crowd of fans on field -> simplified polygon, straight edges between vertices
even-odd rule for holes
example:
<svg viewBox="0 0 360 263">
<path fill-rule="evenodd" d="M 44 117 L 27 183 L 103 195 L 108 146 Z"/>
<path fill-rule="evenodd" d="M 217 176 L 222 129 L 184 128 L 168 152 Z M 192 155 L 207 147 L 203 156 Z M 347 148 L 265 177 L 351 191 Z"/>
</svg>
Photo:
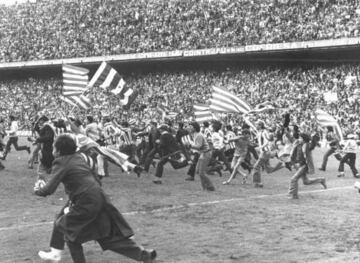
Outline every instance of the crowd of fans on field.
<svg viewBox="0 0 360 263">
<path fill-rule="evenodd" d="M 197 103 L 206 103 L 211 96 L 212 86 L 225 87 L 249 103 L 252 107 L 265 102 L 272 102 L 279 109 L 270 114 L 266 112 L 266 117 L 262 116 L 271 126 L 274 118 L 280 118 L 284 110 L 291 110 L 294 122 L 300 124 L 305 121 L 309 125 L 313 122 L 314 110 L 318 108 L 326 111 L 336 117 L 340 122 L 343 128 L 354 130 L 359 126 L 359 92 L 358 87 L 360 75 L 360 66 L 355 64 L 344 64 L 333 66 L 308 66 L 280 67 L 276 66 L 247 68 L 241 67 L 201 70 L 192 70 L 177 72 L 160 72 L 144 74 L 135 73 L 124 77 L 126 84 L 133 89 L 139 91 L 139 95 L 133 103 L 129 111 L 124 111 L 119 105 L 119 99 L 111 93 L 100 88 L 92 88 L 87 95 L 93 100 L 93 107 L 87 112 L 81 112 L 85 114 L 91 114 L 98 117 L 105 113 L 109 113 L 117 118 L 128 119 L 133 118 L 143 120 L 147 119 L 162 118 L 159 108 L 163 105 L 167 106 L 167 111 L 179 113 L 174 120 L 188 120 L 194 118 L 193 105 Z M 30 78 L 22 80 L 0 81 L 0 97 L 5 98 L 0 101 L 1 116 L 5 116 L 10 113 L 14 113 L 19 117 L 24 129 L 30 127 L 31 119 L 40 111 L 48 111 L 52 116 L 62 112 L 66 114 L 70 112 L 78 113 L 77 109 L 59 99 L 62 87 L 62 79 L 40 79 Z M 240 114 L 232 114 L 232 116 L 219 116 L 231 119 L 238 119 Z M 332 94 L 334 99 L 333 103 L 327 98 L 325 94 Z"/>
<path fill-rule="evenodd" d="M 27 61 L 46 59 L 98 56 L 156 51 L 183 50 L 222 47 L 242 46 L 246 45 L 343 38 L 344 37 L 360 37 L 360 2 L 355 0 L 249 0 L 238 1 L 226 0 L 219 1 L 203 0 L 192 1 L 170 0 L 131 0 L 127 1 L 105 0 L 69 0 L 65 1 L 37 0 L 36 3 L 28 3 L 8 6 L 0 5 L 0 62 Z"/>
</svg>

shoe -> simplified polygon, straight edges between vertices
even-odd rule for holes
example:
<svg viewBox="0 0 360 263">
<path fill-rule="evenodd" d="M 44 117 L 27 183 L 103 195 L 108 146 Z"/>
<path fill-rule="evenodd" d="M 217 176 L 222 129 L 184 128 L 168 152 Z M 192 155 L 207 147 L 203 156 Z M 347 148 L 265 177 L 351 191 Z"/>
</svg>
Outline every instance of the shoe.
<svg viewBox="0 0 360 263">
<path fill-rule="evenodd" d="M 5 166 L 1 165 L 0 167 L 0 171 L 5 169 Z"/>
<path fill-rule="evenodd" d="M 207 187 L 206 190 L 209 191 L 215 191 L 215 187 L 213 186 L 209 186 L 211 187 Z"/>
<path fill-rule="evenodd" d="M 186 178 L 185 181 L 194 181 L 194 178 L 190 176 Z"/>
<path fill-rule="evenodd" d="M 319 168 L 320 171 L 326 171 L 326 169 L 324 168 Z"/>
<path fill-rule="evenodd" d="M 136 167 L 132 170 L 137 174 L 138 179 L 140 177 L 141 173 L 143 170 L 144 169 L 140 166 L 134 166 Z"/>
<path fill-rule="evenodd" d="M 291 163 L 290 162 L 286 162 L 285 165 L 286 168 L 290 171 L 292 171 Z"/>
<path fill-rule="evenodd" d="M 221 184 L 225 185 L 229 185 L 231 183 L 229 181 L 225 181 Z"/>
<path fill-rule="evenodd" d="M 336 176 L 338 177 L 344 177 L 346 175 L 343 173 L 341 173 Z"/>
<path fill-rule="evenodd" d="M 328 189 L 327 188 L 326 180 L 324 179 L 320 182 L 321 184 L 324 188 L 324 189 Z"/>
<path fill-rule="evenodd" d="M 153 180 L 153 183 L 156 184 L 162 184 L 162 181 L 160 180 Z"/>
<path fill-rule="evenodd" d="M 30 147 L 26 147 L 28 148 L 26 149 L 29 155 L 31 152 L 31 148 Z"/>
<path fill-rule="evenodd" d="M 360 178 L 360 175 L 358 174 L 354 175 L 355 178 Z"/>
<path fill-rule="evenodd" d="M 157 262 L 155 260 L 157 256 L 157 254 L 155 250 L 152 249 L 148 250 L 150 249 L 144 249 L 142 253 L 142 255 L 141 259 L 143 263 L 153 263 Z"/>
<path fill-rule="evenodd" d="M 254 186 L 256 188 L 263 188 L 263 184 L 261 183 L 255 183 Z"/>
<path fill-rule="evenodd" d="M 51 248 L 51 250 L 50 252 L 40 251 L 38 253 L 39 257 L 43 260 L 49 261 L 53 263 L 55 263 L 60 262 L 61 258 L 61 251 L 63 250 L 59 250 L 57 249 Z"/>
<path fill-rule="evenodd" d="M 288 199 L 299 199 L 298 195 L 294 195 L 290 194 L 288 195 Z"/>
</svg>

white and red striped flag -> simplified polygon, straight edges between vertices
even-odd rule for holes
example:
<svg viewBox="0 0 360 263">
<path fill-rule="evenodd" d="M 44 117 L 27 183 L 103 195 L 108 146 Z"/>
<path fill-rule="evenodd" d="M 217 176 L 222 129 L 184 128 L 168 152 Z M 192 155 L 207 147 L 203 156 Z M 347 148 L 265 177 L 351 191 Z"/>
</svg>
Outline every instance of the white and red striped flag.
<svg viewBox="0 0 360 263">
<path fill-rule="evenodd" d="M 69 65 L 64 65 L 62 66 L 63 74 L 63 95 L 66 96 L 75 96 L 83 94 L 87 89 L 88 81 L 88 76 L 89 70 L 85 68 Z"/>
<path fill-rule="evenodd" d="M 90 87 L 98 86 L 104 89 L 109 89 L 113 94 L 123 96 L 128 89 L 128 88 L 125 87 L 125 82 L 118 72 L 108 64 L 106 62 L 102 62 L 102 63 L 99 67 L 94 75 L 90 81 L 89 84 Z"/>
<path fill-rule="evenodd" d="M 334 127 L 334 129 L 340 141 L 343 141 L 344 139 L 342 131 L 336 119 L 332 116 L 323 110 L 318 109 L 316 110 L 315 111 L 315 118 L 317 122 L 321 127 L 325 127 L 329 126 Z"/>
<path fill-rule="evenodd" d="M 209 105 L 203 104 L 194 104 L 193 107 L 195 118 L 196 121 L 199 122 L 210 121 L 214 119 L 214 117 L 209 107 Z"/>
<path fill-rule="evenodd" d="M 117 71 L 108 64 L 106 62 L 102 62 L 98 69 L 90 81 L 89 84 L 90 87 L 98 86 L 104 89 L 109 89 L 112 93 L 120 98 L 120 104 L 126 107 L 129 107 L 131 103 L 135 100 L 138 94 L 137 92 L 130 88 L 125 85 L 126 83 Z"/>
<path fill-rule="evenodd" d="M 83 110 L 85 110 L 89 109 L 92 105 L 91 100 L 87 97 L 84 95 L 80 95 L 78 96 L 60 96 L 59 98 L 64 101 L 74 106 L 76 106 Z"/>
<path fill-rule="evenodd" d="M 63 71 L 63 91 L 60 99 L 68 103 L 81 109 L 86 110 L 91 107 L 91 102 L 89 98 L 84 95 L 83 96 L 84 92 L 88 90 L 88 76 L 89 70 L 85 68 L 69 65 L 63 65 L 62 69 Z"/>
<path fill-rule="evenodd" d="M 213 87 L 213 90 L 212 97 L 210 100 L 210 107 L 211 111 L 224 112 L 248 113 L 250 110 L 251 112 L 251 107 L 243 100 L 238 97 L 234 94 L 225 89 L 226 88 Z"/>
</svg>

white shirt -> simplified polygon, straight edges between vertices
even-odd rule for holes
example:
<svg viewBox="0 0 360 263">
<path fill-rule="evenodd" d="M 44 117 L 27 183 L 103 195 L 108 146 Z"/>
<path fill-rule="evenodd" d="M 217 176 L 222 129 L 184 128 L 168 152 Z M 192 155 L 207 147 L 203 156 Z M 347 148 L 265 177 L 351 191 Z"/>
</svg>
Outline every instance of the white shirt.
<svg viewBox="0 0 360 263">
<path fill-rule="evenodd" d="M 12 121 L 10 126 L 9 137 L 16 137 L 17 135 L 18 128 L 18 124 L 17 121 L 13 120 L 15 121 Z"/>
<path fill-rule="evenodd" d="M 347 140 L 346 140 L 343 150 L 346 153 L 356 153 L 358 149 L 358 147 L 357 142 L 353 139 L 349 139 Z"/>
<path fill-rule="evenodd" d="M 264 129 L 265 130 L 262 130 L 258 131 L 257 137 L 258 141 L 258 144 L 261 152 L 267 151 L 270 149 L 267 147 L 269 144 L 269 135 L 268 131 Z"/>
<path fill-rule="evenodd" d="M 213 132 L 211 138 L 213 145 L 214 149 L 222 149 L 224 146 L 224 137 L 218 132 Z"/>
</svg>

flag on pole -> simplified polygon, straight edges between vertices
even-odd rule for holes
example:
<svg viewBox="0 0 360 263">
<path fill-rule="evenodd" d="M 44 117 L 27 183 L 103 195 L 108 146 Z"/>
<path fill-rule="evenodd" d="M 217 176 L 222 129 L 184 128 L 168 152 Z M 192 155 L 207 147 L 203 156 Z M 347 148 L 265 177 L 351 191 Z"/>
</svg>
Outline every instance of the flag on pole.
<svg viewBox="0 0 360 263">
<path fill-rule="evenodd" d="M 248 113 L 251 109 L 251 107 L 243 100 L 239 98 L 234 94 L 223 88 L 215 87 L 213 87 L 213 90 L 212 97 L 210 100 L 210 108 L 212 111 L 223 112 L 225 112 Z"/>
<path fill-rule="evenodd" d="M 106 62 L 102 62 L 98 69 L 90 81 L 89 84 L 90 87 L 98 86 L 104 89 L 108 89 L 113 94 L 120 97 L 120 104 L 127 108 L 128 108 L 138 95 L 138 92 L 126 86 L 125 82 L 118 72 L 108 64 Z"/>
<path fill-rule="evenodd" d="M 76 106 L 83 110 L 87 110 L 88 109 L 92 106 L 91 101 L 89 98 L 84 95 L 80 95 L 78 96 L 60 96 L 59 98 L 64 101 L 74 106 Z"/>
<path fill-rule="evenodd" d="M 137 98 L 138 94 L 138 91 L 133 91 L 132 89 L 128 89 L 130 90 L 124 94 L 124 98 L 120 100 L 120 104 L 123 105 L 123 109 L 128 110 L 133 101 Z"/>
<path fill-rule="evenodd" d="M 89 70 L 85 68 L 73 66 L 71 65 L 64 65 L 62 66 L 63 74 L 63 95 L 66 96 L 75 96 L 83 94 L 87 89 L 88 80 L 88 76 Z"/>
<path fill-rule="evenodd" d="M 110 89 L 110 91 L 116 95 L 118 95 L 123 96 L 128 89 L 128 88 L 125 87 L 125 82 L 118 72 L 105 62 L 102 62 L 102 63 L 99 67 L 94 75 L 90 81 L 89 84 L 90 87 L 98 86 L 104 89 Z"/>
<path fill-rule="evenodd" d="M 62 65 L 63 75 L 63 91 L 60 99 L 68 103 L 81 109 L 86 110 L 91 107 L 91 103 L 90 99 L 83 94 L 88 88 L 88 76 L 89 70 L 85 68 L 69 65 Z"/>
<path fill-rule="evenodd" d="M 315 111 L 315 118 L 317 122 L 321 127 L 325 127 L 329 126 L 334 127 L 334 129 L 340 141 L 344 141 L 344 137 L 341 129 L 336 119 L 332 116 L 323 110 L 318 109 L 316 110 Z"/>
<path fill-rule="evenodd" d="M 252 131 L 256 136 L 257 134 L 257 130 L 256 125 L 252 122 L 248 116 L 244 116 L 244 118 L 243 118 L 245 123 L 250 127 L 250 131 Z"/>
</svg>

